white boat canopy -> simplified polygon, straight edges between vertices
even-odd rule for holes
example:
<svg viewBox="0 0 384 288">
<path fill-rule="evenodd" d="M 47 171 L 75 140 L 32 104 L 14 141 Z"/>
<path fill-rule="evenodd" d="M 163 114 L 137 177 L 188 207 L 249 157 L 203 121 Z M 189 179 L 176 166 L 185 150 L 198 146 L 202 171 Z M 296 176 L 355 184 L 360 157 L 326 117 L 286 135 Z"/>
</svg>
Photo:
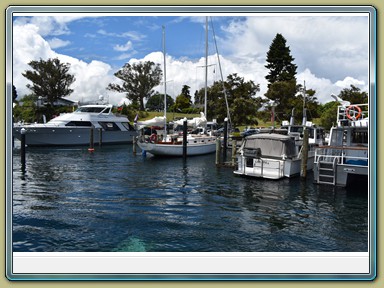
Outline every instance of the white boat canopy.
<svg viewBox="0 0 384 288">
<path fill-rule="evenodd" d="M 153 118 L 148 120 L 142 121 L 138 121 L 136 124 L 136 129 L 139 130 L 143 129 L 145 127 L 151 126 L 155 126 L 164 127 L 165 119 L 165 117 L 163 116 L 157 116 Z"/>
<path fill-rule="evenodd" d="M 290 158 L 296 156 L 295 141 L 289 136 L 277 134 L 258 134 L 252 135 L 247 137 L 243 143 L 242 149 L 260 149 L 261 155 L 265 157 L 286 157 Z"/>
<path fill-rule="evenodd" d="M 203 112 L 200 112 L 200 117 L 196 117 L 192 119 L 188 120 L 186 118 L 178 120 L 174 122 L 174 127 L 176 127 L 178 125 L 183 125 L 184 121 L 187 121 L 187 126 L 195 128 L 200 127 L 205 127 L 207 123 L 207 120 Z"/>
</svg>

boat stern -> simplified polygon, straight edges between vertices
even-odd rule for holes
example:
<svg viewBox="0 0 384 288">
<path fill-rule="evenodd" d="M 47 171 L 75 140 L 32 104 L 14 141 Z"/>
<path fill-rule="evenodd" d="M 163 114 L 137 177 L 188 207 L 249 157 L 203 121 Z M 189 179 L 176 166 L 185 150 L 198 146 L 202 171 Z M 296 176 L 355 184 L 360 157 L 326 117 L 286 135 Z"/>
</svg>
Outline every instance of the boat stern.
<svg viewBox="0 0 384 288">
<path fill-rule="evenodd" d="M 237 170 L 234 171 L 235 174 L 240 175 L 255 177 L 270 179 L 280 179 L 284 177 L 284 160 L 280 160 L 259 158 L 249 158 L 242 156 L 238 156 L 238 163 Z"/>
</svg>

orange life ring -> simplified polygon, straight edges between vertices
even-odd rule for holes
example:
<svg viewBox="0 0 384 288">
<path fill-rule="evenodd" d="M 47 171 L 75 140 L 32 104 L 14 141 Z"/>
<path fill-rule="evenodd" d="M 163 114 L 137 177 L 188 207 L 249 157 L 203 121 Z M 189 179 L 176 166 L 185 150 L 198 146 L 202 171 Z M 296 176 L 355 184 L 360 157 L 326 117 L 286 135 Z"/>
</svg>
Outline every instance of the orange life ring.
<svg viewBox="0 0 384 288">
<path fill-rule="evenodd" d="M 157 135 L 153 133 L 150 137 L 150 141 L 153 142 L 157 142 Z"/>
<path fill-rule="evenodd" d="M 360 118 L 362 114 L 362 111 L 360 107 L 356 105 L 350 105 L 346 110 L 346 114 L 347 118 L 354 121 Z M 349 113 L 352 108 L 352 111 L 354 111 L 353 116 Z M 356 112 L 357 110 L 357 114 L 355 117 Z"/>
</svg>

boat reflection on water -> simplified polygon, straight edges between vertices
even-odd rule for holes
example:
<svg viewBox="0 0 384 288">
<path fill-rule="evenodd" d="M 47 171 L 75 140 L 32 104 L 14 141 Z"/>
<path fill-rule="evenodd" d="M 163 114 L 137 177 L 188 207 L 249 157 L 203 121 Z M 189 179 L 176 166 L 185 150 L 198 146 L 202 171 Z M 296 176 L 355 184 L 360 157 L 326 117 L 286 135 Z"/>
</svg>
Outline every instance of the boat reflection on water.
<svg viewBox="0 0 384 288">
<path fill-rule="evenodd" d="M 55 148 L 29 148 L 26 155 L 26 172 L 21 172 L 19 150 L 14 150 L 13 165 L 13 233 L 12 237 L 14 252 L 92 252 L 121 251 L 125 249 L 152 252 L 270 252 L 291 251 L 306 252 L 337 251 L 363 252 L 368 250 L 368 199 L 366 191 L 359 191 L 357 196 L 344 188 L 313 184 L 313 175 L 309 174 L 306 181 L 297 178 L 284 178 L 278 181 L 234 176 L 231 168 L 216 168 L 214 154 L 190 157 L 185 161 L 181 158 L 144 157 L 132 154 L 124 144 L 99 147 L 93 154 L 81 147 Z"/>
</svg>

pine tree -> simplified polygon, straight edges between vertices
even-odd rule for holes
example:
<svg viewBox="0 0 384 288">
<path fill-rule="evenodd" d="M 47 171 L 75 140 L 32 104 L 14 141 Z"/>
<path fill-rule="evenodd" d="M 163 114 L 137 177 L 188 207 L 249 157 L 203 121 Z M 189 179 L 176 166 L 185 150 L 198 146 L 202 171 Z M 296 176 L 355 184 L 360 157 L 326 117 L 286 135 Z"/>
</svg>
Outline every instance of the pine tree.
<svg viewBox="0 0 384 288">
<path fill-rule="evenodd" d="M 294 59 L 290 53 L 290 49 L 286 44 L 286 39 L 280 34 L 277 33 L 271 44 L 268 52 L 266 60 L 268 64 L 264 66 L 269 69 L 269 73 L 265 78 L 269 81 L 268 90 L 265 96 L 271 100 L 273 100 L 276 106 L 275 109 L 275 115 L 278 120 L 283 120 L 289 116 L 292 107 L 289 107 L 289 104 L 295 96 L 297 91 L 296 78 L 296 72 L 297 66 L 293 63 Z"/>
<path fill-rule="evenodd" d="M 182 89 L 181 94 L 188 98 L 188 99 L 190 103 L 191 105 L 192 103 L 192 101 L 190 93 L 190 86 L 186 85 L 183 85 Z"/>
<path fill-rule="evenodd" d="M 276 36 L 272 42 L 268 51 L 266 60 L 269 64 L 264 66 L 271 71 L 265 78 L 269 81 L 269 85 L 275 83 L 275 82 L 288 81 L 295 79 L 296 72 L 297 66 L 293 63 L 294 59 L 290 53 L 290 48 L 286 46 L 286 39 L 280 34 L 276 34 Z"/>
<path fill-rule="evenodd" d="M 16 100 L 18 96 L 16 88 L 13 84 L 12 87 L 12 100 L 15 101 Z"/>
</svg>

